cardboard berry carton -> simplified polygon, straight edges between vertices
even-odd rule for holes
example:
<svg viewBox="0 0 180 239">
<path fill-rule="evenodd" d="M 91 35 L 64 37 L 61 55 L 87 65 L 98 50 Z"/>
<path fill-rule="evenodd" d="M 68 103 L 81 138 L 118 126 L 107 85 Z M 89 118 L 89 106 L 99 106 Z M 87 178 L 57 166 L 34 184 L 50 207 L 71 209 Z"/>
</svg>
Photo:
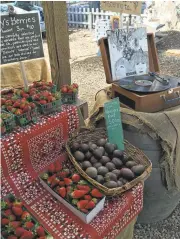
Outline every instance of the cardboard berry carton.
<svg viewBox="0 0 180 239">
<path fill-rule="evenodd" d="M 39 239 L 43 238 L 44 239 L 53 239 L 53 238 L 37 221 L 28 211 L 21 201 L 17 199 L 14 195 L 8 195 L 3 199 L 1 201 L 1 235 L 3 239 L 27 239 L 25 238 L 32 239 Z"/>
<path fill-rule="evenodd" d="M 63 85 L 61 88 L 62 103 L 65 104 L 72 104 L 76 103 L 78 96 L 78 84 L 74 83 L 71 85 Z"/>
<path fill-rule="evenodd" d="M 70 168 L 62 165 L 59 161 L 57 161 L 49 166 L 48 170 L 40 175 L 40 180 L 43 186 L 57 199 L 61 202 L 83 221 L 88 224 L 104 207 L 105 197 L 100 191 L 90 184 L 85 180 L 83 180 L 79 174 Z"/>
</svg>

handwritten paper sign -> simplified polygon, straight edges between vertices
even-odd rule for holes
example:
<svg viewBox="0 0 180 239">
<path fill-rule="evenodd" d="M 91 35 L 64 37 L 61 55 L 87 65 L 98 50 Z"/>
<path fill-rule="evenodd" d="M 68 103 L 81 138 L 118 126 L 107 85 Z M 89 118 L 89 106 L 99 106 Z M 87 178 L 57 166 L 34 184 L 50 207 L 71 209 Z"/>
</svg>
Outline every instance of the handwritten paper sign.
<svg viewBox="0 0 180 239">
<path fill-rule="evenodd" d="M 120 103 L 118 98 L 116 98 L 104 104 L 104 113 L 106 122 L 106 126 L 108 135 L 108 140 L 109 142 L 117 145 L 119 150 L 124 150 L 124 141 L 122 125 L 120 111 Z"/>
<path fill-rule="evenodd" d="M 106 11 L 118 12 L 123 13 L 129 14 L 140 15 L 141 13 L 142 2 L 140 1 L 101 1 L 101 9 L 102 9 Z"/>
<path fill-rule="evenodd" d="M 1 49 L 1 64 L 5 64 L 15 62 L 31 59 L 37 58 L 44 57 L 42 42 L 38 13 L 27 13 L 23 14 L 17 14 L 13 16 L 6 15 L 2 15 L 0 20 L 1 30 L 1 41 L 0 45 Z"/>
</svg>

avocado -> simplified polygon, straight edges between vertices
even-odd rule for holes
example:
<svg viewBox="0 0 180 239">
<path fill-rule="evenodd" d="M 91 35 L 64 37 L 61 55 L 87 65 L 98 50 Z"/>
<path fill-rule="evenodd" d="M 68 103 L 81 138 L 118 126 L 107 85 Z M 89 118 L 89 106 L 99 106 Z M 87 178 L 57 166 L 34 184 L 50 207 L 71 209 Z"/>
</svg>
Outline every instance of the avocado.
<svg viewBox="0 0 180 239">
<path fill-rule="evenodd" d="M 99 162 L 98 162 L 94 164 L 93 163 L 93 167 L 95 167 L 97 169 L 101 166 L 103 165 Z"/>
<path fill-rule="evenodd" d="M 116 174 L 116 175 L 118 179 L 121 175 L 121 171 L 118 169 L 116 169 L 111 172 L 115 174 Z"/>
<path fill-rule="evenodd" d="M 121 160 L 118 158 L 114 157 L 112 160 L 112 162 L 118 170 L 119 169 L 121 168 L 123 164 Z"/>
<path fill-rule="evenodd" d="M 117 181 L 117 177 L 116 174 L 112 173 L 113 172 L 110 172 L 106 173 L 104 178 L 106 182 L 111 181 Z"/>
<path fill-rule="evenodd" d="M 94 150 L 97 149 L 97 145 L 93 143 L 89 146 L 89 150 L 92 154 Z"/>
<path fill-rule="evenodd" d="M 94 179 L 97 177 L 97 169 L 93 167 L 90 167 L 86 169 L 86 174 L 90 177 Z"/>
<path fill-rule="evenodd" d="M 74 154 L 74 158 L 78 161 L 80 162 L 84 160 L 85 156 L 84 155 L 81 151 L 76 151 Z"/>
<path fill-rule="evenodd" d="M 102 138 L 97 141 L 97 144 L 100 148 L 100 146 L 104 146 L 106 143 L 107 142 L 106 139 Z"/>
<path fill-rule="evenodd" d="M 110 181 L 103 184 L 103 185 L 108 188 L 116 188 L 118 186 L 116 182 L 114 181 Z"/>
<path fill-rule="evenodd" d="M 107 167 L 101 166 L 98 168 L 98 174 L 103 175 L 103 176 L 110 171 L 106 168 Z"/>
<path fill-rule="evenodd" d="M 128 168 L 132 168 L 134 166 L 138 164 L 134 161 L 128 161 L 126 164 L 126 165 Z"/>
<path fill-rule="evenodd" d="M 85 158 L 88 160 L 92 157 L 92 153 L 90 153 L 89 151 L 85 154 Z"/>
<path fill-rule="evenodd" d="M 71 150 L 73 153 L 79 149 L 80 145 L 79 143 L 75 142 L 73 142 L 71 148 Z"/>
<path fill-rule="evenodd" d="M 104 182 L 104 177 L 101 175 L 97 175 L 96 179 L 95 180 L 101 184 L 105 183 Z"/>
<path fill-rule="evenodd" d="M 105 147 L 105 151 L 109 154 L 112 154 L 114 150 L 114 145 L 110 143 L 106 143 L 104 149 Z"/>
<path fill-rule="evenodd" d="M 121 176 L 126 179 L 128 180 L 132 180 L 135 176 L 133 172 L 129 169 L 128 168 L 125 168 L 121 169 Z"/>
<path fill-rule="evenodd" d="M 84 143 L 80 145 L 80 149 L 83 153 L 87 153 L 89 149 L 89 148 L 88 144 L 84 144 Z"/>
<path fill-rule="evenodd" d="M 113 171 L 116 167 L 115 166 L 112 162 L 107 162 L 109 163 L 106 163 L 105 167 L 106 165 L 106 167 L 109 171 Z"/>
<path fill-rule="evenodd" d="M 118 187 L 122 187 L 123 186 L 123 182 L 121 181 L 117 181 L 117 185 Z"/>
<path fill-rule="evenodd" d="M 90 160 L 91 163 L 94 164 L 98 162 L 98 161 L 93 155 Z"/>
<path fill-rule="evenodd" d="M 116 159 L 117 158 L 122 159 L 124 154 L 125 153 L 121 150 L 114 150 L 113 155 Z"/>
<path fill-rule="evenodd" d="M 117 150 L 118 148 L 117 144 L 113 144 L 114 148 L 114 150 Z"/>
<path fill-rule="evenodd" d="M 84 161 L 83 163 L 82 161 L 82 169 L 85 170 L 93 165 L 88 161 Z"/>
<path fill-rule="evenodd" d="M 101 159 L 101 158 L 103 155 L 103 153 L 101 149 L 98 148 L 94 150 L 93 153 L 94 157 L 97 159 Z"/>
<path fill-rule="evenodd" d="M 105 164 L 111 161 L 109 157 L 105 156 L 102 156 L 101 160 L 100 158 L 100 162 L 104 165 L 107 165 Z"/>
<path fill-rule="evenodd" d="M 140 164 L 135 166 L 134 165 L 131 169 L 133 173 L 134 171 L 134 173 L 136 176 L 140 176 L 144 171 L 145 170 L 145 166 Z"/>
<path fill-rule="evenodd" d="M 105 151 L 104 147 L 101 146 L 97 149 L 101 150 L 102 154 L 104 155 Z"/>
</svg>

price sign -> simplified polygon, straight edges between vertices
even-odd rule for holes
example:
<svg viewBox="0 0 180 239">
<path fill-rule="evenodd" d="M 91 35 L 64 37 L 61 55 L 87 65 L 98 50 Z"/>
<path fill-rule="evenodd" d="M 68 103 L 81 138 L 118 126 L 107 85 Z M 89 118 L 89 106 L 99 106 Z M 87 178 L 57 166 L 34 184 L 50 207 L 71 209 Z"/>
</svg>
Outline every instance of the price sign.
<svg viewBox="0 0 180 239">
<path fill-rule="evenodd" d="M 41 33 L 40 28 L 39 17 L 38 13 L 27 13 L 23 14 L 16 14 L 12 16 L 6 15 L 2 15 L 0 20 L 1 28 L 1 41 L 0 45 L 1 49 L 1 64 L 5 64 L 37 58 L 44 57 Z"/>
<path fill-rule="evenodd" d="M 108 139 L 110 143 L 116 144 L 120 150 L 124 150 L 124 141 L 122 125 L 120 111 L 120 103 L 118 98 L 116 98 L 104 104 L 104 113 L 106 122 L 106 126 L 108 135 Z"/>
</svg>

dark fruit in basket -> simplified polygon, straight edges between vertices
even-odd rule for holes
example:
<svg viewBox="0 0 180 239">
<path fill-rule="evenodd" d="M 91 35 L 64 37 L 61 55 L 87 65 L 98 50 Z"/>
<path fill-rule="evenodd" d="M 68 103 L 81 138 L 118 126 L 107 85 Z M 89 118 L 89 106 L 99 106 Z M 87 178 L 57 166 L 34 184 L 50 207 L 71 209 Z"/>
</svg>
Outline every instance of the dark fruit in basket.
<svg viewBox="0 0 180 239">
<path fill-rule="evenodd" d="M 112 160 L 113 165 L 114 164 L 117 169 L 120 169 L 121 168 L 123 164 L 121 160 L 119 158 L 115 158 L 115 156 Z"/>
<path fill-rule="evenodd" d="M 101 160 L 100 158 L 100 162 L 104 165 L 107 165 L 105 164 L 111 161 L 109 157 L 105 156 L 102 156 Z"/>
<path fill-rule="evenodd" d="M 97 169 L 103 165 L 99 162 L 98 162 L 94 164 L 93 163 L 93 167 L 95 167 Z"/>
<path fill-rule="evenodd" d="M 97 169 L 94 167 L 90 167 L 86 169 L 86 174 L 90 177 L 94 179 L 97 177 Z"/>
<path fill-rule="evenodd" d="M 126 166 L 129 168 L 131 168 L 136 165 L 138 164 L 134 161 L 128 161 L 127 163 L 126 161 Z"/>
<path fill-rule="evenodd" d="M 98 169 L 98 174 L 103 175 L 103 176 L 109 172 L 108 168 L 107 168 L 104 166 L 100 166 Z"/>
<path fill-rule="evenodd" d="M 135 175 L 134 174 L 131 170 L 127 168 L 123 168 L 122 170 L 121 168 L 121 176 L 126 179 L 128 180 L 132 180 L 133 179 Z"/>
<path fill-rule="evenodd" d="M 79 151 L 77 151 L 74 153 L 74 157 L 77 161 L 81 161 L 80 162 L 84 160 L 85 157 L 83 153 Z"/>
<path fill-rule="evenodd" d="M 97 145 L 100 146 L 104 146 L 106 143 L 107 142 L 106 139 L 102 138 L 103 139 L 99 139 L 97 142 Z"/>
<path fill-rule="evenodd" d="M 117 185 L 118 187 L 122 187 L 123 186 L 123 182 L 121 181 L 117 181 Z"/>
<path fill-rule="evenodd" d="M 108 158 L 108 153 L 106 152 L 105 151 L 104 156 L 107 156 Z"/>
<path fill-rule="evenodd" d="M 101 175 L 97 175 L 96 180 L 98 182 L 101 184 L 105 183 L 104 182 L 104 177 Z"/>
<path fill-rule="evenodd" d="M 118 179 L 120 177 L 121 173 L 122 172 L 118 169 L 116 169 L 111 172 L 116 175 Z"/>
<path fill-rule="evenodd" d="M 121 181 L 123 185 L 129 182 L 129 181 L 123 178 L 119 178 L 118 182 L 119 181 Z"/>
<path fill-rule="evenodd" d="M 93 165 L 88 161 L 84 161 L 83 163 L 82 161 L 82 169 L 85 170 Z"/>
<path fill-rule="evenodd" d="M 108 188 L 116 188 L 118 186 L 116 182 L 114 181 L 109 181 L 103 184 L 103 185 Z"/>
<path fill-rule="evenodd" d="M 113 144 L 114 148 L 114 150 L 118 149 L 117 145 L 115 144 Z"/>
<path fill-rule="evenodd" d="M 80 145 L 80 149 L 83 153 L 87 153 L 89 149 L 89 148 L 88 144 L 82 144 Z"/>
<path fill-rule="evenodd" d="M 91 163 L 94 164 L 98 162 L 98 161 L 93 155 L 90 160 Z"/>
<path fill-rule="evenodd" d="M 115 166 L 112 162 L 108 162 L 108 164 L 107 162 L 105 166 L 108 168 L 109 171 L 112 171 L 117 168 Z"/>
<path fill-rule="evenodd" d="M 109 143 L 106 143 L 104 149 L 105 147 L 105 151 L 109 154 L 112 154 L 114 150 L 114 145 Z"/>
<path fill-rule="evenodd" d="M 92 144 L 89 145 L 89 150 L 92 154 L 94 150 L 97 149 L 97 145 L 92 143 Z"/>
<path fill-rule="evenodd" d="M 121 159 L 124 165 L 125 164 L 129 161 L 129 159 L 125 154 L 124 157 Z"/>
<path fill-rule="evenodd" d="M 116 174 L 112 173 L 113 172 L 110 172 L 106 173 L 106 174 L 104 178 L 106 182 L 111 181 L 117 181 L 117 177 Z"/>
<path fill-rule="evenodd" d="M 85 155 L 85 157 L 88 161 L 91 157 L 92 155 L 93 154 L 88 151 Z"/>
<path fill-rule="evenodd" d="M 101 150 L 104 156 L 105 151 L 104 147 L 100 146 L 102 147 L 99 147 L 99 150 Z"/>
<path fill-rule="evenodd" d="M 140 164 L 135 166 L 134 165 L 131 169 L 133 173 L 134 171 L 134 173 L 136 176 L 140 176 L 144 171 L 145 170 L 145 166 L 144 166 Z"/>
<path fill-rule="evenodd" d="M 121 159 L 123 158 L 123 154 L 124 155 L 122 150 L 114 150 L 113 155 L 113 157 Z"/>
<path fill-rule="evenodd" d="M 78 150 L 80 146 L 79 143 L 75 142 L 72 144 L 71 151 L 74 152 Z"/>
<path fill-rule="evenodd" d="M 102 150 L 98 148 L 99 149 L 95 149 L 93 152 L 94 157 L 97 159 L 102 159 L 100 158 L 104 155 L 103 154 Z"/>
</svg>

